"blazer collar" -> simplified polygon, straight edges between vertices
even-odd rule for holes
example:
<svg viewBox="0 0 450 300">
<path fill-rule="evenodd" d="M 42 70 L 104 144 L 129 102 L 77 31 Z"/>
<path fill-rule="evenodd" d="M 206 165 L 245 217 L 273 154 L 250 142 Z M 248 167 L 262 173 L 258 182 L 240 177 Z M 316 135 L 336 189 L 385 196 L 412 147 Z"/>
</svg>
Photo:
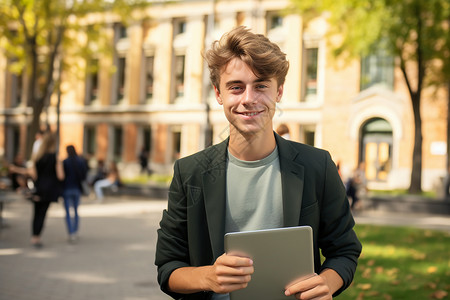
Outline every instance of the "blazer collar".
<svg viewBox="0 0 450 300">
<path fill-rule="evenodd" d="M 284 227 L 298 226 L 299 222 L 304 184 L 304 166 L 297 162 L 297 158 L 299 153 L 292 143 L 286 140 L 275 133 L 279 154 L 280 167 L 282 183 L 283 214 L 284 218 Z"/>
<path fill-rule="evenodd" d="M 226 189 L 226 173 L 227 149 L 229 138 L 222 142 L 205 150 L 205 157 L 208 162 L 208 166 L 202 176 L 202 180 L 209 234 L 214 257 L 216 258 L 223 253 L 224 245 L 225 221 Z M 295 160 L 299 154 L 290 142 L 280 137 L 278 134 L 274 133 L 278 147 L 282 185 L 282 195 L 284 222 L 284 227 L 297 226 L 299 222 L 304 182 L 304 167 Z"/>
<path fill-rule="evenodd" d="M 205 208 L 210 240 L 214 258 L 216 258 L 223 253 L 224 245 L 225 221 L 226 191 L 226 170 L 228 138 L 220 143 L 206 149 L 205 154 L 205 158 L 209 161 L 208 166 L 202 176 L 202 180 L 204 195 Z"/>
</svg>

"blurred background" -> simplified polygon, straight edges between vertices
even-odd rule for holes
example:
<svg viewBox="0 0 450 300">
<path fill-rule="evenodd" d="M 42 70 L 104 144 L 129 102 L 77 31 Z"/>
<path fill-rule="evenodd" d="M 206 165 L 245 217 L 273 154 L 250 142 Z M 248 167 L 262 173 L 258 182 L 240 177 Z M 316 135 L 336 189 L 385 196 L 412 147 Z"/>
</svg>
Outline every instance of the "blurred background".
<svg viewBox="0 0 450 300">
<path fill-rule="evenodd" d="M 338 1 L 281 1 L 259 0 L 237 1 L 44 1 L 2 1 L 0 30 L 0 156 L 6 165 L 18 155 L 25 160 L 29 159 L 36 132 L 40 129 L 49 129 L 59 133 L 59 150 L 71 143 L 87 159 L 92 170 L 101 162 L 117 162 L 123 180 L 138 180 L 145 163 L 149 173 L 163 175 L 163 181 L 169 181 L 174 160 L 202 149 L 227 137 L 228 133 L 227 122 L 215 99 L 201 53 L 225 32 L 239 25 L 244 25 L 276 42 L 287 55 L 290 65 L 283 97 L 274 120 L 274 125 L 286 124 L 291 139 L 330 151 L 344 178 L 348 178 L 359 165 L 363 165 L 368 188 L 372 190 L 407 190 L 414 193 L 428 190 L 438 197 L 445 196 L 445 178 L 448 174 L 449 74 L 449 3 L 445 1 Z"/>
<path fill-rule="evenodd" d="M 449 248 L 450 208 L 449 194 L 450 4 L 449 0 L 221 0 L 0 0 L 0 299 L 168 299 L 159 291 L 153 262 L 158 224 L 167 202 L 167 186 L 171 179 L 173 162 L 228 137 L 228 123 L 216 101 L 201 53 L 224 33 L 241 24 L 267 36 L 285 52 L 290 63 L 283 96 L 274 117 L 274 129 L 287 138 L 330 151 L 345 184 L 358 182 L 348 198 L 360 197 L 362 206 L 352 208 L 357 225 L 355 229 L 364 246 L 353 286 L 342 295 L 341 299 L 448 299 L 450 268 Z M 11 189 L 27 189 L 26 181 L 13 170 L 27 166 L 40 131 L 57 132 L 60 159 L 66 158 L 65 146 L 73 145 L 89 164 L 89 184 L 106 174 L 109 165 L 117 166 L 121 184 L 108 190 L 106 202 L 99 203 L 84 195 L 80 210 L 82 229 L 79 244 L 67 243 L 63 207 L 52 205 L 46 224 L 45 247 L 37 251 L 29 246 L 31 206 L 22 194 Z"/>
</svg>

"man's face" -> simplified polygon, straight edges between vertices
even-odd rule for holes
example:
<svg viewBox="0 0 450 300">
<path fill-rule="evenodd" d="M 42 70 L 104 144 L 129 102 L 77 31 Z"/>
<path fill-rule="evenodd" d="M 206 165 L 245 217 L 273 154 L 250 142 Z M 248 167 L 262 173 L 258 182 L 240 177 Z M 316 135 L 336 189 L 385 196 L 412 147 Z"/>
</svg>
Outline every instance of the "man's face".
<svg viewBox="0 0 450 300">
<path fill-rule="evenodd" d="M 283 86 L 278 87 L 277 82 L 275 78 L 257 78 L 248 65 L 238 58 L 233 58 L 225 67 L 222 71 L 220 78 L 220 91 L 215 87 L 216 98 L 219 104 L 223 105 L 225 115 L 229 122 L 232 130 L 236 129 L 242 134 L 254 134 L 266 131 L 273 131 L 272 119 L 274 115 L 276 107 L 276 103 L 280 101 L 283 91 Z"/>
</svg>

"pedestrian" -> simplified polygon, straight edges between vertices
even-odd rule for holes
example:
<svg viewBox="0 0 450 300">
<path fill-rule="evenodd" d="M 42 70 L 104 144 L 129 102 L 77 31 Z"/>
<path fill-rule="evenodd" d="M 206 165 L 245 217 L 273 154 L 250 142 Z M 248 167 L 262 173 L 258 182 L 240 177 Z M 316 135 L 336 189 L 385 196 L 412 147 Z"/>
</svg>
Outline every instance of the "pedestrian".
<svg viewBox="0 0 450 300">
<path fill-rule="evenodd" d="M 32 226 L 32 234 L 31 243 L 34 247 L 38 248 L 42 247 L 41 236 L 47 212 L 49 207 L 52 202 L 57 202 L 62 193 L 62 180 L 64 180 L 64 172 L 62 162 L 58 158 L 56 150 L 56 137 L 52 132 L 47 132 L 43 134 L 41 146 L 32 160 L 32 166 L 30 170 L 30 176 L 34 179 L 35 190 L 34 195 L 31 197 L 34 207 Z"/>
<path fill-rule="evenodd" d="M 87 171 L 88 170 L 86 162 L 81 156 L 77 155 L 76 148 L 72 145 L 68 145 L 66 149 L 68 157 L 63 162 L 65 176 L 63 188 L 63 192 L 64 206 L 66 214 L 66 224 L 70 243 L 74 243 L 78 238 L 79 218 L 78 211 L 82 190 L 82 181 L 86 179 Z"/>
<path fill-rule="evenodd" d="M 361 245 L 353 229 L 354 222 L 344 188 L 330 154 L 326 151 L 284 139 L 273 131 L 273 119 L 277 104 L 282 98 L 285 78 L 289 65 L 285 55 L 278 46 L 262 35 L 253 33 L 241 26 L 226 34 L 205 53 L 217 102 L 222 105 L 229 124 L 229 137 L 222 142 L 190 156 L 176 160 L 174 167 L 174 173 L 168 196 L 168 208 L 164 210 L 158 233 L 155 260 L 158 270 L 158 281 L 162 290 L 176 299 L 228 299 L 227 293 L 246 287 L 255 269 L 251 259 L 224 253 L 224 234 L 230 232 L 308 225 L 313 229 L 315 275 L 293 283 L 280 293 L 300 299 L 330 299 L 348 287 L 352 281 L 361 249 Z M 325 259 L 321 264 L 320 250 Z"/>
<path fill-rule="evenodd" d="M 139 161 L 141 169 L 141 174 L 151 175 L 152 172 L 148 165 L 148 152 L 145 147 L 142 147 L 141 151 L 139 154 Z"/>
<path fill-rule="evenodd" d="M 94 173 L 91 178 L 88 179 L 89 184 L 93 187 L 96 182 L 100 180 L 105 179 L 107 174 L 106 166 L 104 160 L 99 159 L 97 163 L 97 166 Z"/>
<path fill-rule="evenodd" d="M 351 209 L 354 210 L 361 209 L 362 205 L 360 200 L 367 191 L 367 182 L 365 174 L 365 162 L 360 162 L 349 179 L 347 180 L 346 185 L 346 192 L 347 196 L 351 198 Z"/>
<path fill-rule="evenodd" d="M 97 201 L 99 203 L 103 202 L 104 198 L 103 188 L 111 187 L 111 188 L 115 189 L 119 187 L 120 183 L 120 176 L 118 168 L 116 163 L 114 162 L 110 162 L 106 178 L 97 181 L 94 185 L 94 190 L 96 195 Z"/>
</svg>

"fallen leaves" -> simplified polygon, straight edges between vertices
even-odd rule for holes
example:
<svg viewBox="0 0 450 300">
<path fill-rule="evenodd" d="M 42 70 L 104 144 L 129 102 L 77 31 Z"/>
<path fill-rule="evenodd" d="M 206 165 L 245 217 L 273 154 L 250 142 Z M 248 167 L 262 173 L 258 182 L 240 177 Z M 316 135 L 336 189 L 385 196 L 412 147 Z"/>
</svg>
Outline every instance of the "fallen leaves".
<svg viewBox="0 0 450 300">
<path fill-rule="evenodd" d="M 441 290 L 440 290 L 433 292 L 430 296 L 430 298 L 435 299 L 443 299 L 448 296 L 448 292 Z"/>
</svg>

